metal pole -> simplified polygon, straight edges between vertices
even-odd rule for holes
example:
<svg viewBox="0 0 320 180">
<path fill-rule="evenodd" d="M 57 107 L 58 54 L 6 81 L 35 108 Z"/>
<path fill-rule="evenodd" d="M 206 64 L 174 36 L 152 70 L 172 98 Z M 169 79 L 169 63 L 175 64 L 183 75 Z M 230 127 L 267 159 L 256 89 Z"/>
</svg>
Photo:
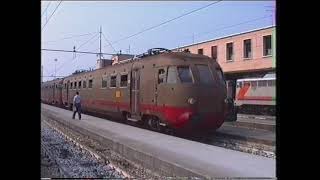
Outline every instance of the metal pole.
<svg viewBox="0 0 320 180">
<path fill-rule="evenodd" d="M 102 27 L 100 25 L 100 52 L 99 56 L 101 60 L 101 54 L 102 56 L 101 52 L 102 54 L 101 49 L 101 39 Z"/>
</svg>

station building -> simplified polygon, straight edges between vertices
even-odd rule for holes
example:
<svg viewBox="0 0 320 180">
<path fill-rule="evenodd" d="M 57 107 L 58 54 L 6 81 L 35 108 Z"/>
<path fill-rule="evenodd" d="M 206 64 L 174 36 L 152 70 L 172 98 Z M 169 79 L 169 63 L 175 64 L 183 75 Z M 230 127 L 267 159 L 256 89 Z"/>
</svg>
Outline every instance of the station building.
<svg viewBox="0 0 320 180">
<path fill-rule="evenodd" d="M 172 51 L 189 51 L 196 54 L 202 54 L 210 57 L 214 60 L 218 61 L 225 75 L 226 80 L 227 80 L 229 89 L 234 89 L 231 96 L 235 97 L 235 81 L 242 78 L 261 77 L 269 73 L 275 73 L 276 56 L 275 52 L 276 38 L 276 30 L 275 26 L 273 26 L 230 35 L 228 36 L 188 45 L 174 49 Z"/>
</svg>

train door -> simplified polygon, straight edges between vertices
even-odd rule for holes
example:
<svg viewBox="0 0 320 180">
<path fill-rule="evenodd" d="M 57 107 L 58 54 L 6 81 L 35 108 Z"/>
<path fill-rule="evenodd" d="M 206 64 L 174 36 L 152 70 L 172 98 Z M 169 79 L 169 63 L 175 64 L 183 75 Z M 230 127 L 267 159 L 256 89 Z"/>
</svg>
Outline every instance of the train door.
<svg viewBox="0 0 320 180">
<path fill-rule="evenodd" d="M 63 104 L 62 97 L 63 84 L 59 84 L 59 105 L 62 105 Z"/>
<path fill-rule="evenodd" d="M 56 89 L 55 91 L 56 87 L 56 84 L 54 82 L 53 87 L 53 92 L 52 101 L 53 105 L 55 101 L 55 93 Z"/>
<path fill-rule="evenodd" d="M 166 79 L 167 69 L 166 67 L 158 67 L 157 69 L 156 67 L 155 80 L 155 105 L 159 106 L 164 104 L 164 99 L 158 97 L 164 97 L 164 95 L 166 87 L 164 86 L 162 86 L 166 83 Z"/>
<path fill-rule="evenodd" d="M 140 69 L 133 69 L 131 75 L 131 94 L 131 113 L 134 115 L 138 115 L 140 112 L 140 78 Z"/>
<path fill-rule="evenodd" d="M 69 103 L 69 87 L 70 81 L 67 81 L 66 90 L 66 101 L 68 105 Z"/>
</svg>

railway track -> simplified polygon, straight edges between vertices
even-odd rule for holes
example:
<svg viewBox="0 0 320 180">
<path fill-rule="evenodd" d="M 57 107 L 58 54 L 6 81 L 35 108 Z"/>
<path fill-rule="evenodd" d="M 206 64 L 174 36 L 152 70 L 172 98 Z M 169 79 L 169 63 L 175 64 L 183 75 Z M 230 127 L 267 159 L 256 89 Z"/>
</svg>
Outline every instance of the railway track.
<svg viewBox="0 0 320 180">
<path fill-rule="evenodd" d="M 55 165 L 55 172 L 50 172 L 41 176 L 53 176 L 56 178 L 123 178 L 130 177 L 125 173 L 111 164 L 105 161 L 102 161 L 101 157 L 95 153 L 68 136 L 59 130 L 51 124 L 44 120 L 43 119 L 41 126 L 41 150 L 43 162 L 51 162 L 47 165 Z M 50 171 L 50 168 L 46 171 Z"/>
<path fill-rule="evenodd" d="M 83 134 L 60 123 L 60 122 L 47 117 L 42 117 L 42 122 L 49 125 L 63 136 L 74 144 L 88 153 L 93 157 L 103 164 L 107 164 L 113 171 L 116 171 L 119 176 L 121 175 L 121 179 L 125 178 L 129 179 L 133 178 L 152 179 L 163 179 L 160 176 L 151 171 L 132 162 L 124 158 L 110 150 L 109 148 L 103 145 L 99 142 L 94 140 L 86 135 Z M 115 177 L 106 177 L 109 178 L 117 178 Z"/>
</svg>

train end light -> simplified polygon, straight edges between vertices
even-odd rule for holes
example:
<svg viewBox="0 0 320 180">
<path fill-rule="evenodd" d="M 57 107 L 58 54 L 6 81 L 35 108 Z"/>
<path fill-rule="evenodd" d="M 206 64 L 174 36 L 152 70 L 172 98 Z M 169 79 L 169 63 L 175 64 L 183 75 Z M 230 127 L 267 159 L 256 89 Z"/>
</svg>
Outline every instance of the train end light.
<svg viewBox="0 0 320 180">
<path fill-rule="evenodd" d="M 192 105 L 196 103 L 196 100 L 193 98 L 189 98 L 188 101 L 188 103 Z"/>
</svg>

